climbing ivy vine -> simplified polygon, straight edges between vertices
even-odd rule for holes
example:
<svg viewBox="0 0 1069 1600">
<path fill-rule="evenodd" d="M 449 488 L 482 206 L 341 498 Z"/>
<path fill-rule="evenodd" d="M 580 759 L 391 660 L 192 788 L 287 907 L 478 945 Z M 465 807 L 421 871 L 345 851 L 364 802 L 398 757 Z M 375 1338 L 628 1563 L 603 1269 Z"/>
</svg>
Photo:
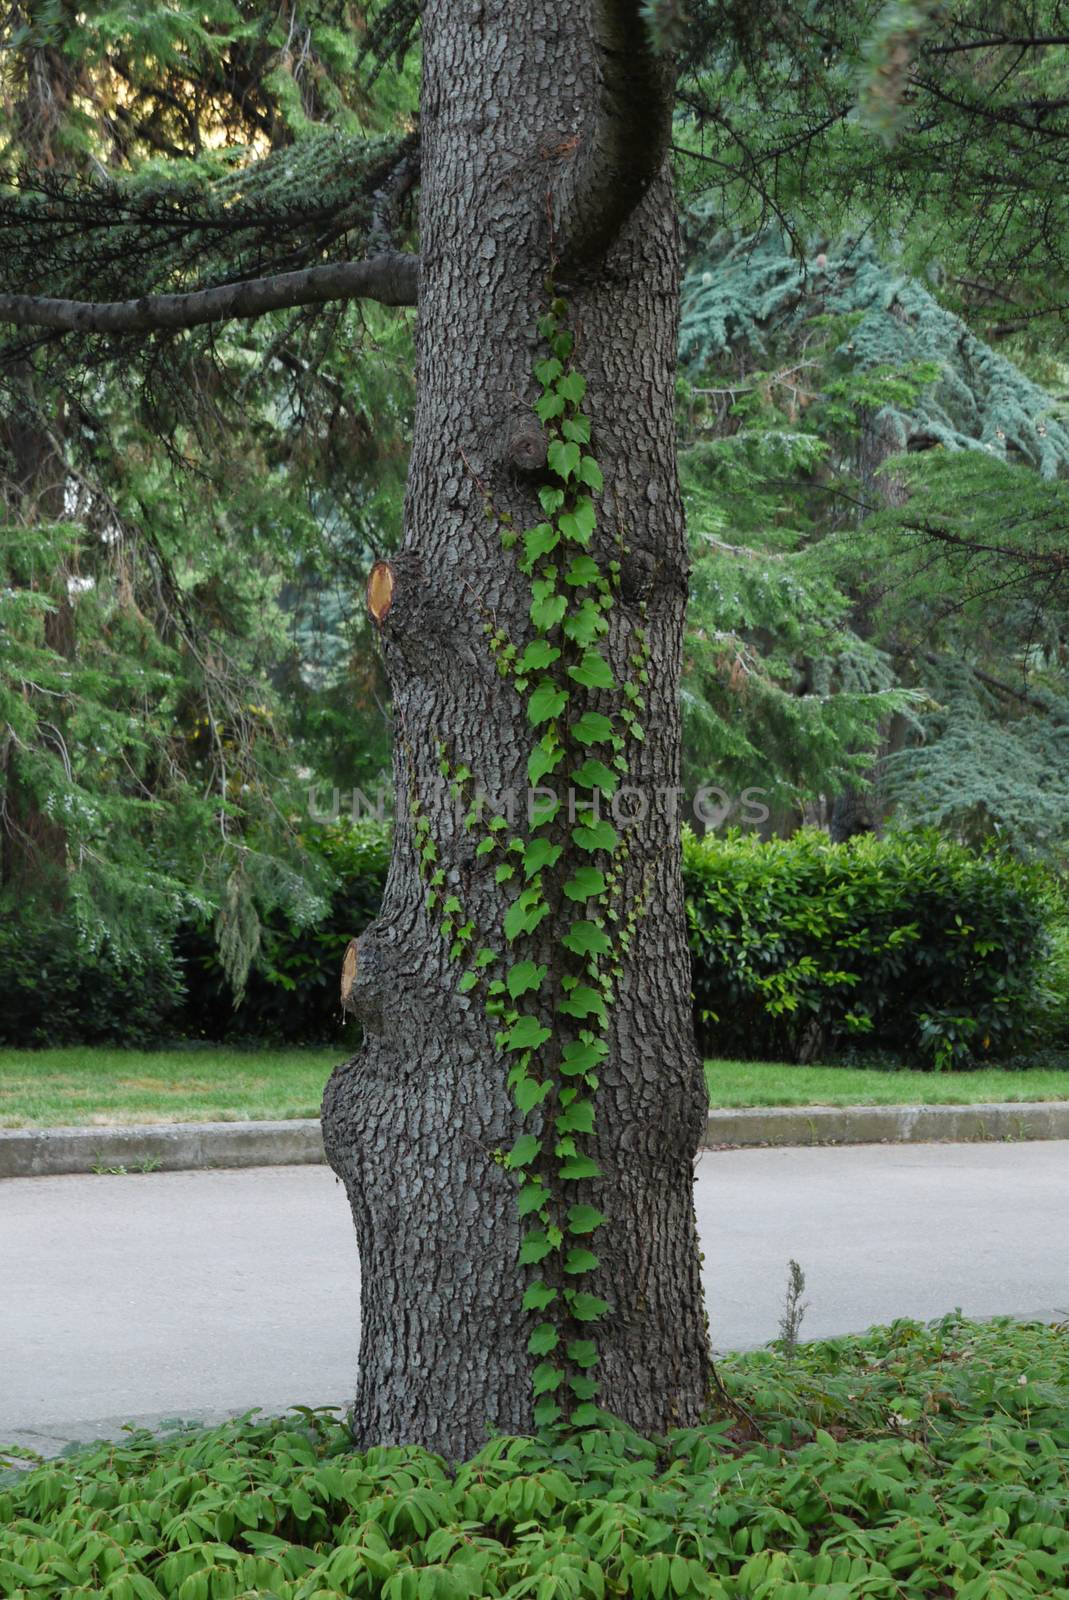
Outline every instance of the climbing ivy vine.
<svg viewBox="0 0 1069 1600">
<path fill-rule="evenodd" d="M 414 836 L 428 899 L 454 960 L 466 964 L 458 985 L 462 993 L 481 992 L 507 1069 L 507 1083 L 522 1117 L 533 1123 L 499 1159 L 515 1179 L 523 1231 L 518 1261 L 527 1278 L 523 1306 L 536 1320 L 530 1335 L 536 1425 L 586 1427 L 599 1422 L 596 1327 L 612 1306 L 584 1285 L 598 1266 L 597 1235 L 609 1220 L 596 1203 L 602 1171 L 592 1154 L 598 1089 L 614 993 L 642 906 L 643 888 L 625 904 L 621 867 L 629 849 L 623 819 L 605 816 L 629 767 L 628 746 L 642 740 L 648 655 L 644 606 L 632 634 L 626 678 L 619 679 L 604 648 L 622 571 L 619 558 L 601 565 L 592 552 L 604 479 L 593 450 L 591 421 L 583 406 L 588 383 L 574 363 L 575 336 L 567 324 L 567 305 L 550 290 L 550 305 L 537 327 L 549 350 L 533 369 L 541 392 L 533 408 L 546 435 L 546 479 L 537 493 L 544 519 L 522 532 L 486 498 L 487 511 L 530 585 L 530 636 L 517 644 L 488 615 L 483 627 L 499 671 L 523 700 L 533 739 L 526 768 L 530 791 L 523 829 L 487 807 L 468 763 L 455 760 L 447 738 L 438 741 L 439 765 L 468 831 L 480 834 L 475 856 L 514 890 L 495 943 L 479 944 L 473 921 L 447 883 L 429 820 L 413 790 Z M 551 942 L 560 959 L 541 960 Z"/>
</svg>

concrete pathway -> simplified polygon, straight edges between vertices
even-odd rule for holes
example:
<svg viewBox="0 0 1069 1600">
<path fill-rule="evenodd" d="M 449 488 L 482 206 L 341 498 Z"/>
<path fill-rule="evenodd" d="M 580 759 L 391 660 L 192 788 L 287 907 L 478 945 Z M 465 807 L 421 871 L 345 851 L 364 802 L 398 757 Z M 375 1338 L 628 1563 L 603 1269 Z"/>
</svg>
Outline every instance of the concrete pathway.
<svg viewBox="0 0 1069 1600">
<path fill-rule="evenodd" d="M 0 1183 L 0 1438 L 45 1449 L 115 1431 L 123 1421 L 215 1417 L 247 1408 L 344 1402 L 352 1391 L 358 1343 L 358 1263 L 345 1194 L 327 1168 L 308 1166 L 227 1171 L 35 1178 Z M 714 1339 L 719 1349 L 752 1346 L 776 1336 L 790 1256 L 805 1268 L 809 1308 L 802 1335 L 812 1337 L 864 1328 L 903 1314 L 928 1319 L 959 1306 L 969 1315 L 1069 1316 L 1069 1142 L 743 1150 L 706 1153 L 698 1161 L 696 1197 Z"/>
</svg>

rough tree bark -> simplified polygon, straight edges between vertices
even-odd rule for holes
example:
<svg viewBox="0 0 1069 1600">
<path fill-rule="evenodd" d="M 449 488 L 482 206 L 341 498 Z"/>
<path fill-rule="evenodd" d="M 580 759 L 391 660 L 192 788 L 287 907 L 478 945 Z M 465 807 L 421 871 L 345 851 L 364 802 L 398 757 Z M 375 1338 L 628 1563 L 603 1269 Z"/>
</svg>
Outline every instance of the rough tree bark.
<svg viewBox="0 0 1069 1600">
<path fill-rule="evenodd" d="M 693 1208 L 693 1167 L 707 1102 L 693 1036 L 675 804 L 679 749 L 677 682 L 688 569 L 673 446 L 678 246 L 665 147 L 664 76 L 646 50 L 634 0 L 441 0 L 424 12 L 419 390 L 402 551 L 392 562 L 387 606 L 379 573 L 372 598 L 395 703 L 397 805 L 394 852 L 381 916 L 361 937 L 345 981 L 365 1032 L 362 1050 L 333 1073 L 323 1104 L 326 1151 L 351 1200 L 362 1272 L 362 1330 L 353 1430 L 358 1445 L 418 1440 L 455 1459 L 477 1449 L 489 1431 L 531 1428 L 529 1317 L 522 1312 L 514 1181 L 494 1158 L 521 1130 L 483 1007 L 457 992 L 457 969 L 424 905 L 407 799 L 417 785 L 449 876 L 480 927 L 498 927 L 507 901 L 436 781 L 439 737 L 497 793 L 525 797 L 531 733 L 520 700 L 498 675 L 482 632 L 489 615 L 519 644 L 529 636 L 529 588 L 484 510 L 484 487 L 521 528 L 540 520 L 533 364 L 545 351 L 536 331 L 552 250 L 561 258 L 556 287 L 567 297 L 604 486 L 597 537 L 603 561 L 629 547 L 607 652 L 622 672 L 639 603 L 646 601 L 651 658 L 647 734 L 628 777 L 649 813 L 630 827 L 626 892 L 644 906 L 612 1015 L 611 1050 L 598 1091 L 597 1159 L 606 1175 L 595 1197 L 611 1221 L 597 1236 L 602 1265 L 590 1288 L 615 1307 L 599 1328 L 601 1404 L 646 1432 L 695 1420 L 706 1397 L 708 1356 Z M 549 925 L 542 960 L 554 961 Z"/>
</svg>

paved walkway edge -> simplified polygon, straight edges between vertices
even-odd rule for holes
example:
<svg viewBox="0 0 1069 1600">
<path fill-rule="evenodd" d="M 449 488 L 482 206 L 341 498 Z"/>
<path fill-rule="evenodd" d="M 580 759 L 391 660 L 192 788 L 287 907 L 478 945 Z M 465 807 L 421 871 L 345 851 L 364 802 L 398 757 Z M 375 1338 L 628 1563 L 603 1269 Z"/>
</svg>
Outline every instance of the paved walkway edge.
<svg viewBox="0 0 1069 1600">
<path fill-rule="evenodd" d="M 324 1159 L 320 1127 L 317 1120 L 274 1121 L 0 1130 L 0 1179 L 123 1170 L 127 1173 L 321 1163 Z M 710 1110 L 705 1147 L 1000 1140 L 1069 1139 L 1069 1102 L 1052 1101 L 950 1106 L 825 1107 Z"/>
</svg>

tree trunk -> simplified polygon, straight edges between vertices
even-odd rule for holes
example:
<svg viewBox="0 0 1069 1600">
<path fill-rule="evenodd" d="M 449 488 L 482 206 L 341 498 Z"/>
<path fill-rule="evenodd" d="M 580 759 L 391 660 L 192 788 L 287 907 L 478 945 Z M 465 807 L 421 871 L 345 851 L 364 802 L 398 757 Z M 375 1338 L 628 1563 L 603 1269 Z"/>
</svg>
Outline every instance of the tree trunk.
<svg viewBox="0 0 1069 1600">
<path fill-rule="evenodd" d="M 425 904 L 409 800 L 417 792 L 448 879 L 486 944 L 497 945 L 510 895 L 462 825 L 438 772 L 441 740 L 495 797 L 512 791 L 523 814 L 532 731 L 522 699 L 499 673 L 485 635 L 488 619 L 521 649 L 530 635 L 530 586 L 499 537 L 502 513 L 523 530 L 543 520 L 536 494 L 545 453 L 531 406 L 539 391 L 531 370 L 547 350 L 535 324 L 546 308 L 551 254 L 563 254 L 555 290 L 566 297 L 604 482 L 591 554 L 624 567 L 604 651 L 622 680 L 640 620 L 649 632 L 646 738 L 630 748 L 630 808 L 648 813 L 629 827 L 619 886 L 635 927 L 612 1009 L 591 1151 L 605 1176 L 577 1186 L 576 1199 L 596 1203 L 609 1219 L 597 1237 L 601 1267 L 584 1286 L 611 1303 L 613 1313 L 598 1326 L 600 1405 L 646 1432 L 695 1421 L 705 1400 L 708 1356 L 693 1208 L 693 1160 L 703 1132 L 707 1094 L 693 1039 L 675 799 L 679 762 L 678 668 L 686 592 L 685 538 L 675 470 L 674 423 L 678 249 L 670 181 L 663 166 L 602 256 L 568 264 L 569 204 L 590 204 L 575 164 L 598 112 L 596 94 L 606 75 L 593 0 L 444 1 L 424 11 L 419 389 L 402 550 L 371 595 L 395 705 L 397 818 L 393 857 L 380 918 L 361 935 L 349 998 L 365 1029 L 362 1051 L 334 1072 L 322 1106 L 326 1150 L 351 1199 L 362 1271 L 361 1355 L 352 1430 L 359 1446 L 417 1440 L 455 1459 L 475 1451 L 491 1431 L 528 1431 L 532 1424 L 530 1332 L 539 1318 L 523 1310 L 515 1179 L 494 1156 L 538 1124 L 520 1119 L 482 1002 L 457 990 L 459 969 Z M 552 976 L 561 959 L 556 939 L 576 909 L 561 900 L 559 874 L 551 915 L 534 936 Z M 598 239 L 599 223 L 584 216 L 576 232 Z"/>
</svg>

